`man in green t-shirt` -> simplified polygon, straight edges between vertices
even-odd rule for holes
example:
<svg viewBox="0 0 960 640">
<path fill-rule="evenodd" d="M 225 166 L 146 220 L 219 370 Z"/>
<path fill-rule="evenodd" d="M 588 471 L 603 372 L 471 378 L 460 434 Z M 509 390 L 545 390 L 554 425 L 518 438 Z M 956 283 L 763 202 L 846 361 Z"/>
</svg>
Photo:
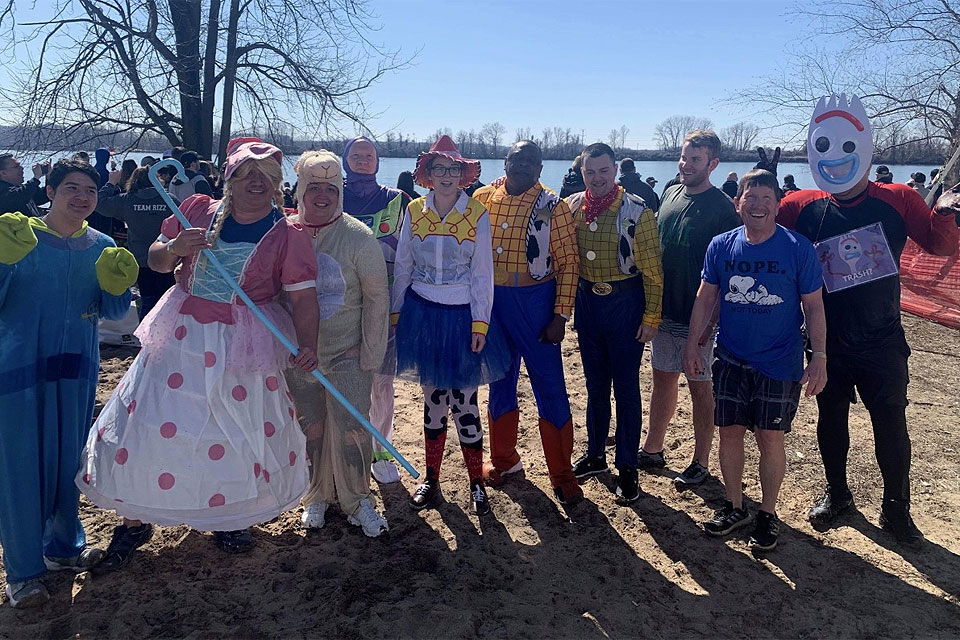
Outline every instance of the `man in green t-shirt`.
<svg viewBox="0 0 960 640">
<path fill-rule="evenodd" d="M 638 456 L 639 468 L 652 469 L 666 466 L 663 451 L 666 431 L 677 407 L 679 375 L 683 370 L 683 353 L 692 309 L 700 283 L 704 258 L 708 246 L 713 237 L 741 225 L 732 201 L 726 194 L 710 183 L 710 174 L 719 165 L 720 139 L 711 130 L 692 130 L 684 139 L 678 164 L 680 183 L 670 187 L 664 192 L 658 217 L 664 279 L 662 323 L 652 342 L 653 389 L 651 397 L 649 427 Z M 674 481 L 680 489 L 700 484 L 709 476 L 708 465 L 714 430 L 714 400 L 709 366 L 701 375 L 687 377 L 693 408 L 695 450 L 692 463 Z M 715 319 L 711 321 L 699 341 L 705 361 L 712 363 Z"/>
</svg>

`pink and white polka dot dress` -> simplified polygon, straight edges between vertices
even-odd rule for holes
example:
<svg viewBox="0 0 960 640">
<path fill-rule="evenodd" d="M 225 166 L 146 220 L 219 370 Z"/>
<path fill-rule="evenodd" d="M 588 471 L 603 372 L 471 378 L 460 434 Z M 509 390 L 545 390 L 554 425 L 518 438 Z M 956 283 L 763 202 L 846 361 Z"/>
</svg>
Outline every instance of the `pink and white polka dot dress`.
<svg viewBox="0 0 960 640">
<path fill-rule="evenodd" d="M 287 361 L 285 352 L 246 307 L 231 299 L 224 301 L 196 295 L 211 290 L 212 267 L 197 275 L 188 259 L 181 284 L 168 291 L 137 331 L 144 347 L 109 400 L 90 433 L 77 478 L 78 487 L 98 506 L 115 510 L 120 516 L 165 525 L 187 524 L 201 530 L 236 530 L 269 520 L 297 505 L 308 484 L 305 438 L 295 420 L 293 404 L 282 373 Z M 234 258 L 242 287 L 268 316 L 291 338 L 295 335 L 290 316 L 275 300 L 281 289 L 296 290 L 315 286 L 316 264 L 307 236 L 291 222 L 280 218 L 258 242 L 230 246 L 224 261 Z M 193 226 L 208 226 L 219 204 L 199 195 L 186 201 L 182 207 Z M 172 239 L 181 230 L 173 217 L 164 223 L 163 235 Z"/>
</svg>

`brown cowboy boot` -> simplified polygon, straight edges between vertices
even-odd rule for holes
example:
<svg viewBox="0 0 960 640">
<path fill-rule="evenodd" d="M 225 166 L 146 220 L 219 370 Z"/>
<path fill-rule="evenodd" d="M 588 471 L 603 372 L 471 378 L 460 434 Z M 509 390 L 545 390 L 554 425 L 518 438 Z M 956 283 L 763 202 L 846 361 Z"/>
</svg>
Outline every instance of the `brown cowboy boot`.
<svg viewBox="0 0 960 640">
<path fill-rule="evenodd" d="M 492 419 L 488 412 L 488 425 L 490 445 L 491 460 L 483 464 L 483 478 L 491 486 L 498 486 L 504 482 L 505 476 L 522 471 L 522 464 L 516 448 L 518 438 L 519 416 L 519 411 L 515 410 L 506 413 L 496 419 Z"/>
<path fill-rule="evenodd" d="M 583 493 L 572 471 L 571 458 L 573 451 L 573 430 L 572 419 L 568 420 L 561 428 L 540 417 L 539 428 L 543 448 L 550 476 L 550 481 L 556 497 L 561 504 L 571 505 L 582 499 Z"/>
</svg>

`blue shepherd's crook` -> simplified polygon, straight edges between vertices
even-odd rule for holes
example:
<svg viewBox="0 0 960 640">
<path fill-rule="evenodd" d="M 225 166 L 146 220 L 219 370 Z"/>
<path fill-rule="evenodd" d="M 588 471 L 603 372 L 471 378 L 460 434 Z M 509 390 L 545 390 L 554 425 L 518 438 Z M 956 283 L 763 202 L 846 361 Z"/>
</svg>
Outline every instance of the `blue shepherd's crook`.
<svg viewBox="0 0 960 640">
<path fill-rule="evenodd" d="M 311 373 L 351 415 L 393 456 L 414 479 L 421 475 L 364 416 L 352 405 L 346 399 L 317 369 Z M 298 354 L 298 349 L 263 313 L 233 279 L 210 249 L 203 249 L 205 256 L 244 303 L 294 357 Z M 158 171 L 165 167 L 175 168 L 179 179 L 185 182 L 189 180 L 182 165 L 174 159 L 166 159 L 152 165 L 149 171 L 149 179 L 168 206 L 174 213 L 184 228 L 192 228 L 191 224 L 175 204 L 158 178 Z"/>
</svg>

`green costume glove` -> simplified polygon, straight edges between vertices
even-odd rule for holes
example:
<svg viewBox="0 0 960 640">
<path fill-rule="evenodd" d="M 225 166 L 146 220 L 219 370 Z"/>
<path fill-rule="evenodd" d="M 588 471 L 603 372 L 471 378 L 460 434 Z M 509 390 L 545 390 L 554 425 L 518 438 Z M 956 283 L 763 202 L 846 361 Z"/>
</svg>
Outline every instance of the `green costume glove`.
<svg viewBox="0 0 960 640">
<path fill-rule="evenodd" d="M 103 250 L 96 263 L 96 271 L 99 284 L 101 289 L 114 296 L 120 296 L 131 286 L 136 282 L 139 271 L 138 265 L 133 255 L 126 248 L 108 247 Z"/>
<path fill-rule="evenodd" d="M 29 218 L 20 212 L 0 214 L 0 263 L 12 265 L 20 261 L 36 247 L 38 240 L 29 222 Z"/>
</svg>

